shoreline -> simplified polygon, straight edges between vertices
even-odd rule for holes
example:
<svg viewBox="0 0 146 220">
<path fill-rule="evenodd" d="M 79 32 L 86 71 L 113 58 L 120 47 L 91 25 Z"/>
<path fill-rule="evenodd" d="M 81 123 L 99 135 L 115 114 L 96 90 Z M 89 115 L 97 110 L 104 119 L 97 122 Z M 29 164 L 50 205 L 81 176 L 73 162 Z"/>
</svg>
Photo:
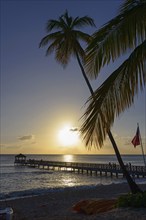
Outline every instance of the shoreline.
<svg viewBox="0 0 146 220">
<path fill-rule="evenodd" d="M 121 184 L 119 185 L 127 184 L 126 180 L 124 178 L 123 181 L 117 182 L 106 183 L 102 183 L 95 185 L 81 185 L 73 186 L 59 187 L 44 189 L 35 189 L 25 190 L 21 191 L 11 192 L 5 195 L 1 196 L 0 201 L 1 202 L 14 200 L 27 198 L 32 197 L 38 196 L 42 196 L 53 192 L 54 193 L 66 190 L 70 190 L 74 191 L 79 190 L 84 190 L 97 188 L 99 186 L 108 186 L 113 185 L 113 186 L 117 185 Z M 136 180 L 136 182 L 139 186 L 144 185 L 146 185 L 146 181 L 141 179 L 140 180 L 138 183 Z M 139 180 L 138 178 L 137 180 Z"/>
<path fill-rule="evenodd" d="M 96 185 L 92 184 L 93 185 L 82 185 L 70 186 L 66 186 L 60 187 L 62 186 L 52 188 L 40 189 L 30 189 L 21 191 L 11 192 L 7 193 L 9 194 L 5 194 L 0 197 L 0 202 L 5 201 L 13 200 L 18 199 L 36 196 L 40 196 L 46 194 L 48 194 L 52 192 L 57 192 L 66 190 L 70 190 L 74 191 L 80 189 L 78 190 L 85 189 L 95 188 L 99 186 L 100 186 L 116 184 L 125 184 L 125 180 L 123 178 L 122 181 L 118 182 L 104 183 L 100 183 Z"/>
<path fill-rule="evenodd" d="M 105 213 L 103 213 L 92 215 L 84 215 L 73 211 L 72 207 L 80 201 L 90 199 L 96 200 L 105 199 L 113 199 L 117 198 L 121 195 L 130 192 L 129 186 L 125 183 L 120 184 L 99 185 L 92 187 L 80 188 L 78 187 L 73 189 L 69 188 L 65 188 L 64 190 L 51 191 L 45 195 L 32 196 L 14 199 L 15 200 L 0 201 L 0 207 L 4 208 L 8 207 L 12 208 L 14 213 L 12 218 L 15 220 L 47 220 L 47 219 L 54 220 L 74 220 L 93 219 L 91 220 L 98 219 L 121 219 L 125 218 L 130 219 L 146 219 L 146 209 L 138 209 L 124 208 L 124 213 L 122 209 L 114 209 Z M 140 188 L 143 190 L 146 190 L 146 184 L 140 184 Z"/>
</svg>

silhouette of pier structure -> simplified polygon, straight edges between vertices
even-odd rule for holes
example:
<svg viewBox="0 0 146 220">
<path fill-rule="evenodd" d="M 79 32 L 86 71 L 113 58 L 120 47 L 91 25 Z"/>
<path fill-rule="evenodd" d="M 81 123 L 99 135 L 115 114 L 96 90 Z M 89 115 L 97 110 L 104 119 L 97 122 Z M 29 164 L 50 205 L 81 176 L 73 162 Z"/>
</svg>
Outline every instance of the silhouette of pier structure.
<svg viewBox="0 0 146 220">
<path fill-rule="evenodd" d="M 118 178 L 119 175 L 123 175 L 120 165 L 113 163 L 104 164 L 100 163 L 101 164 L 95 163 L 87 163 L 73 162 L 53 161 L 49 161 L 30 159 L 26 159 L 26 156 L 20 154 L 16 156 L 15 155 L 15 159 L 14 164 L 16 165 L 27 166 L 27 167 L 43 169 L 52 170 L 67 171 L 80 173 L 82 174 L 86 172 L 86 173 L 90 175 L 111 176 L 115 176 Z M 127 170 L 130 174 L 131 176 L 139 178 L 146 178 L 146 168 L 145 166 L 141 166 L 131 165 L 130 163 L 125 165 Z"/>
</svg>

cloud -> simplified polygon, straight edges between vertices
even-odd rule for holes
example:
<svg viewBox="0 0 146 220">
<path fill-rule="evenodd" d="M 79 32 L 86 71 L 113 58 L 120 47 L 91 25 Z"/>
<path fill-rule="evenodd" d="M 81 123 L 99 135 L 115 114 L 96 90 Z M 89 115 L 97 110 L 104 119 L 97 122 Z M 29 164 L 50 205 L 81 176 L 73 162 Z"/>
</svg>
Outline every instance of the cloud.
<svg viewBox="0 0 146 220">
<path fill-rule="evenodd" d="M 26 143 L 28 146 L 37 144 L 36 140 L 35 139 L 35 135 L 29 134 L 31 135 L 25 135 L 17 137 L 17 141 L 16 141 L 9 143 L 1 143 L 0 146 L 1 149 L 20 149 L 26 147 Z"/>
<path fill-rule="evenodd" d="M 22 141 L 28 141 L 36 139 L 35 138 L 35 136 L 33 135 L 26 135 L 18 137 L 19 140 Z"/>
<path fill-rule="evenodd" d="M 72 128 L 69 130 L 73 132 L 78 131 L 78 128 Z"/>
</svg>

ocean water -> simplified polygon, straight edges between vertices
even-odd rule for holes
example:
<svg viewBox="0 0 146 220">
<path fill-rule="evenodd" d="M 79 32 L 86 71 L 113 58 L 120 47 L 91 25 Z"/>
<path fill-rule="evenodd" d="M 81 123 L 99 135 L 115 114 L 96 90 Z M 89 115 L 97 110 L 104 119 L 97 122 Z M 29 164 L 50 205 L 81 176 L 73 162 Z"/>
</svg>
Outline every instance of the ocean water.
<svg viewBox="0 0 146 220">
<path fill-rule="evenodd" d="M 114 177 L 106 176 L 108 177 L 102 176 L 103 177 L 93 175 L 81 174 L 76 173 L 68 171 L 49 170 L 45 170 L 36 168 L 30 168 L 26 167 L 14 166 L 15 155 L 0 155 L 0 200 L 6 199 L 10 199 L 25 196 L 30 196 L 42 194 L 47 193 L 51 190 L 62 190 L 65 188 L 70 187 L 74 188 L 81 187 L 95 187 L 100 184 L 113 184 L 111 183 L 117 184 L 127 182 L 122 176 L 118 178 Z M 118 164 L 116 156 L 112 155 L 26 155 L 28 159 L 32 159 L 54 161 L 78 162 L 97 163 L 109 163 L 109 162 Z M 143 160 L 142 156 L 138 155 L 126 155 L 122 157 L 125 164 L 130 162 L 133 165 L 143 165 Z M 146 178 L 135 179 L 136 182 L 141 183 L 146 183 Z"/>
</svg>

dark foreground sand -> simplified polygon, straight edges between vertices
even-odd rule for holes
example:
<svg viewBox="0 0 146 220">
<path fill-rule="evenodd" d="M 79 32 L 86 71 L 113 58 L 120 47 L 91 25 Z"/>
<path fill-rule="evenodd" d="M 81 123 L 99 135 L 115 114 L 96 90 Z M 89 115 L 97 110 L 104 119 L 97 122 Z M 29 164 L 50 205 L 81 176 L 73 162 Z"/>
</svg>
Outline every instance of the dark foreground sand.
<svg viewBox="0 0 146 220">
<path fill-rule="evenodd" d="M 102 199 L 107 199 L 116 198 L 121 195 L 130 191 L 127 184 L 113 184 L 104 186 L 102 185 L 95 188 L 81 189 L 78 188 L 74 190 L 66 189 L 62 191 L 54 192 L 50 192 L 49 194 L 38 196 L 32 197 L 13 200 L 7 201 L 7 205 L 5 202 L 0 202 L 0 207 L 12 207 L 14 212 L 13 216 L 13 220 L 54 220 L 98 220 L 102 219 L 107 220 L 112 220 L 116 219 L 121 220 L 146 220 L 146 208 L 141 209 L 123 208 L 117 209 L 117 208 L 107 212 L 94 214 L 95 215 L 87 215 L 73 211 L 72 207 L 77 203 L 82 200 L 91 199 L 97 200 Z M 140 185 L 140 189 L 146 190 L 146 185 Z"/>
</svg>

